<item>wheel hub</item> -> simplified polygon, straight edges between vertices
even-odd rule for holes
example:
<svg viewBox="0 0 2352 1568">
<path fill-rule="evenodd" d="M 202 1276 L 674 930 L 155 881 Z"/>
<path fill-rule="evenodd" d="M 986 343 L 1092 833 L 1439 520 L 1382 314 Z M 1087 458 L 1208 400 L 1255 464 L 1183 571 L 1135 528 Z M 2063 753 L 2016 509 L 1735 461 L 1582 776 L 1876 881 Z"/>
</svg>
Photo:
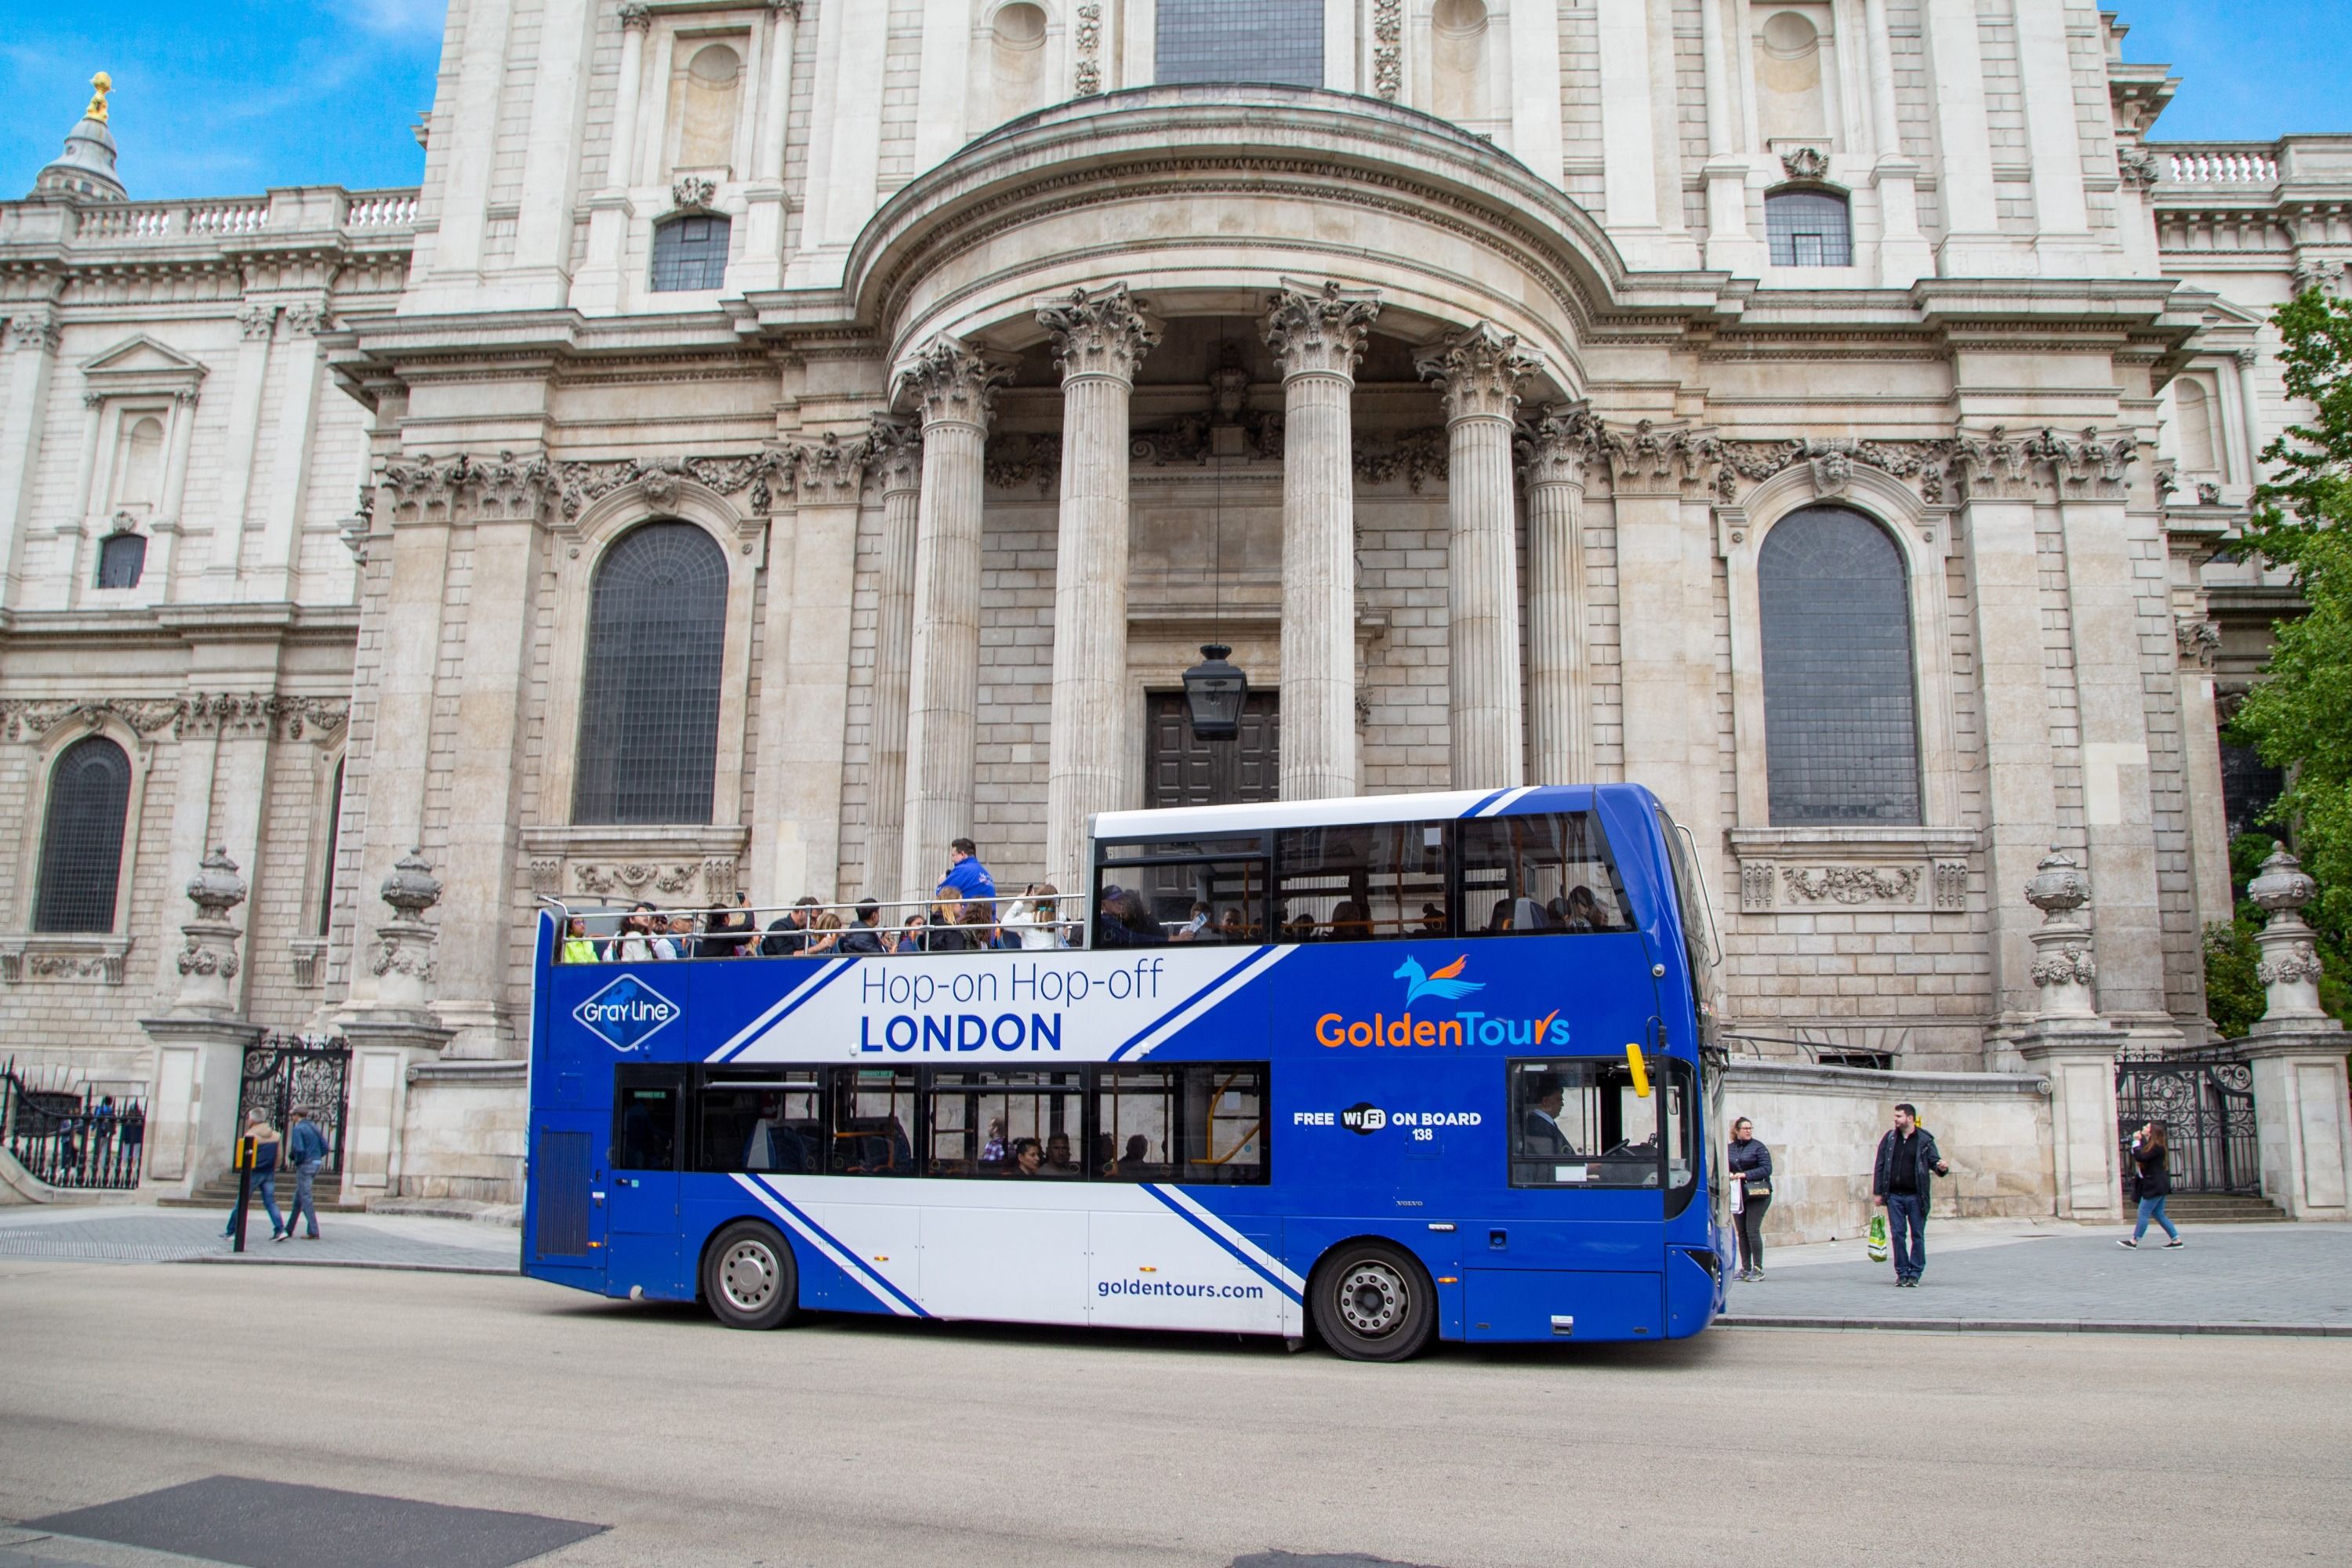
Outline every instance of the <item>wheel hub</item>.
<svg viewBox="0 0 2352 1568">
<path fill-rule="evenodd" d="M 719 1272 L 721 1287 L 732 1306 L 746 1311 L 755 1311 L 766 1304 L 777 1289 L 778 1269 L 776 1261 L 766 1247 L 755 1242 L 742 1242 L 731 1248 L 724 1258 Z"/>
<path fill-rule="evenodd" d="M 1345 1271 L 1338 1286 L 1338 1304 L 1340 1316 L 1351 1331 L 1366 1338 L 1379 1338 L 1394 1331 L 1406 1318 L 1409 1301 L 1405 1282 L 1397 1271 L 1382 1262 L 1363 1262 Z"/>
</svg>

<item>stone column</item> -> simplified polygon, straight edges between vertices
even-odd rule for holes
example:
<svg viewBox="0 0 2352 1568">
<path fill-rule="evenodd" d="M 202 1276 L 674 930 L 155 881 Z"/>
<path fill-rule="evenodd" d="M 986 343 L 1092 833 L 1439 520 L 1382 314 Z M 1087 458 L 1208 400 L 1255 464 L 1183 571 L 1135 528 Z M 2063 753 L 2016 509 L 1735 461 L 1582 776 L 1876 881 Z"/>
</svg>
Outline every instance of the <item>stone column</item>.
<svg viewBox="0 0 2352 1568">
<path fill-rule="evenodd" d="M 328 324 L 327 302 L 321 298 L 288 304 L 282 315 L 285 336 L 281 352 L 287 361 L 279 384 L 272 468 L 263 502 L 260 543 L 253 572 L 238 584 L 241 598 L 264 602 L 291 600 L 295 595 L 300 550 L 300 528 L 312 458 L 313 437 L 319 413 L 320 372 L 324 362 L 315 338 Z"/>
<path fill-rule="evenodd" d="M 35 485 L 50 384 L 62 333 L 55 311 L 47 305 L 30 302 L 10 306 L 4 391 L 0 391 L 0 606 L 16 607 L 26 543 L 35 507 Z"/>
<path fill-rule="evenodd" d="M 1129 524 L 1129 412 L 1136 365 L 1160 340 L 1121 283 L 1090 293 L 1083 289 L 1037 311 L 1038 321 L 1050 331 L 1064 379 L 1063 461 L 1055 595 L 1055 631 L 1046 825 L 1046 873 L 1062 889 L 1079 887 L 1087 862 L 1087 819 L 1096 812 L 1133 807 L 1138 796 L 1122 721 L 1126 698 Z"/>
<path fill-rule="evenodd" d="M 844 743 L 847 712 L 848 670 L 844 655 L 851 641 L 857 518 L 868 451 L 861 437 L 845 442 L 830 431 L 793 453 L 795 505 L 785 521 L 771 522 L 755 798 L 755 833 L 766 836 L 753 895 L 775 905 L 812 892 L 829 903 L 837 899 Z"/>
<path fill-rule="evenodd" d="M 745 187 L 746 231 L 742 257 L 730 281 L 738 292 L 774 288 L 781 278 L 786 195 L 782 177 L 792 73 L 803 0 L 765 0 L 768 16 L 766 63 L 756 124 L 750 184 Z"/>
<path fill-rule="evenodd" d="M 1530 777 L 1545 785 L 1591 780 L 1592 762 L 1588 735 L 1590 696 L 1584 631 L 1586 584 L 1581 521 L 1587 468 L 1597 449 L 1595 424 L 1582 405 L 1552 405 L 1523 426 L 1519 446 L 1527 474 L 1528 543 L 1528 708 Z"/>
<path fill-rule="evenodd" d="M 1524 777 L 1517 557 L 1511 448 L 1520 384 L 1541 369 L 1541 360 L 1518 349 L 1517 337 L 1483 321 L 1443 340 L 1414 361 L 1420 375 L 1442 383 L 1449 440 L 1448 517 L 1449 669 L 1452 784 L 1455 789 L 1516 787 Z"/>
<path fill-rule="evenodd" d="M 2258 355 L 2254 349 L 2240 349 L 2232 355 L 2237 370 L 2237 381 L 2247 464 L 2247 482 L 2251 485 L 2263 483 L 2263 476 L 2262 455 L 2265 443 L 2257 373 Z"/>
<path fill-rule="evenodd" d="M 2062 1218 L 2111 1220 L 2121 1216 L 2119 1148 L 2116 1135 L 2116 1059 L 2125 1036 L 2099 1016 L 2091 932 L 2076 914 L 2090 899 L 2091 882 L 2065 852 L 2053 847 L 2024 889 L 2027 902 L 2043 913 L 2043 923 L 2031 934 L 2036 954 L 2032 972 L 2041 1005 L 2017 1047 L 2031 1069 L 2045 1075 L 2050 1082 L 2055 1212 Z"/>
<path fill-rule="evenodd" d="M 380 889 L 393 917 L 375 928 L 374 940 L 357 955 L 376 981 L 373 1002 L 345 1008 L 335 1026 L 352 1046 L 344 1129 L 346 1187 L 397 1193 L 408 1089 L 408 1068 L 419 1061 L 435 1059 L 456 1032 L 438 1024 L 432 1006 L 437 932 L 423 917 L 438 900 L 443 888 L 419 849 L 414 847 L 397 861 Z"/>
<path fill-rule="evenodd" d="M 240 1016 L 235 982 L 241 969 L 237 929 L 228 913 L 246 900 L 249 889 L 224 848 L 215 847 L 205 859 L 185 890 L 197 913 L 182 930 L 186 940 L 176 962 L 181 982 L 173 1006 L 165 1016 L 140 1020 L 156 1048 L 142 1184 L 152 1194 L 186 1196 L 228 1163 L 236 1127 L 245 1048 L 258 1039 L 263 1030 Z"/>
<path fill-rule="evenodd" d="M 877 415 L 868 439 L 880 478 L 883 509 L 870 731 L 866 894 L 880 900 L 896 899 L 901 890 L 915 564 L 922 449 L 920 432 L 907 421 Z"/>
<path fill-rule="evenodd" d="M 1285 389 L 1283 602 L 1280 793 L 1285 800 L 1353 795 L 1359 787 L 1355 721 L 1353 489 L 1351 411 L 1353 374 L 1380 307 L 1376 295 L 1328 282 L 1317 289 L 1286 281 L 1269 300 L 1265 336 L 1281 365 Z"/>
<path fill-rule="evenodd" d="M 2266 861 L 2247 893 L 2266 913 L 2258 975 L 2266 990 L 2266 1009 L 2243 1047 L 2252 1072 L 2263 1192 L 2294 1219 L 2347 1219 L 2347 1172 L 2352 1172 L 2352 1113 L 2347 1113 L 2347 1037 L 2340 1024 L 2320 1009 L 2316 984 L 2322 971 L 2311 930 L 2299 912 L 2316 894 L 2316 884 L 2282 846 Z"/>
<path fill-rule="evenodd" d="M 1704 174 L 1708 224 L 1705 265 L 1748 277 L 1759 276 L 1769 253 L 1753 231 L 1747 205 L 1748 160 L 1742 155 L 1740 140 L 1733 129 L 1731 83 L 1736 69 L 1743 81 L 1748 73 L 1738 61 L 1748 53 L 1744 38 L 1735 47 L 1725 36 L 1722 0 L 1700 0 L 1700 15 L 1707 155 Z"/>
<path fill-rule="evenodd" d="M 904 816 L 901 893 L 909 898 L 926 896 L 947 868 L 949 842 L 972 832 L 978 678 L 984 442 L 993 396 L 1011 371 L 989 363 L 959 340 L 943 334 L 916 354 L 898 374 L 897 396 L 916 401 L 922 419 L 923 467 L 918 514 L 913 590 L 915 616 L 910 642 L 906 807 Z"/>
<path fill-rule="evenodd" d="M 237 312 L 242 336 L 231 384 L 226 437 L 213 517 L 211 548 L 205 571 L 205 582 L 195 596 L 211 601 L 235 600 L 251 491 L 256 447 L 263 415 L 263 390 L 275 331 L 276 306 L 247 302 Z"/>
<path fill-rule="evenodd" d="M 634 178 L 646 40 L 651 26 L 651 11 L 637 0 L 625 0 L 617 12 L 622 31 L 620 58 L 604 188 L 591 195 L 587 201 L 590 226 L 585 262 L 573 282 L 572 296 L 576 307 L 597 313 L 617 310 L 625 295 L 622 272 L 632 208 L 627 194 Z"/>
<path fill-rule="evenodd" d="M 1865 69 L 1869 76 L 1875 157 L 1873 177 L 1880 205 L 1879 279 L 1883 287 L 1904 287 L 1933 272 L 1933 254 L 1918 227 L 1916 188 L 1918 165 L 1903 152 L 1895 87 L 1895 68 L 1887 11 L 1889 0 L 1865 0 L 1867 45 Z"/>
</svg>

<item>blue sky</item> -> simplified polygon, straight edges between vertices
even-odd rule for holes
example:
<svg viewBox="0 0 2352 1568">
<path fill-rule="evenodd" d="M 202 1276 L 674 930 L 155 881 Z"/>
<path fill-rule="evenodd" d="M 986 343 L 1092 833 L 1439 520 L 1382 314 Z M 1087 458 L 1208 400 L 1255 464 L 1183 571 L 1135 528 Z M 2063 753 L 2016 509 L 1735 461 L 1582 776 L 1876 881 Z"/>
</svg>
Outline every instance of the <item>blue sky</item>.
<svg viewBox="0 0 2352 1568">
<path fill-rule="evenodd" d="M 446 0 L 88 0 L 64 6 L 36 0 L 0 0 L 0 88 L 11 111 L 0 120 L 0 195 L 26 191 L 87 101 L 89 75 L 103 68 L 116 79 L 114 129 L 122 148 L 121 173 L 134 198 L 246 194 L 279 184 L 337 183 L 354 188 L 415 184 L 423 166 L 410 127 L 430 102 Z M 2132 26 L 2126 51 L 2133 59 L 2168 61 L 2186 84 L 2158 128 L 2166 140 L 2267 139 L 2291 131 L 2352 131 L 2342 84 L 2352 79 L 2352 0 L 2107 0 Z"/>
</svg>

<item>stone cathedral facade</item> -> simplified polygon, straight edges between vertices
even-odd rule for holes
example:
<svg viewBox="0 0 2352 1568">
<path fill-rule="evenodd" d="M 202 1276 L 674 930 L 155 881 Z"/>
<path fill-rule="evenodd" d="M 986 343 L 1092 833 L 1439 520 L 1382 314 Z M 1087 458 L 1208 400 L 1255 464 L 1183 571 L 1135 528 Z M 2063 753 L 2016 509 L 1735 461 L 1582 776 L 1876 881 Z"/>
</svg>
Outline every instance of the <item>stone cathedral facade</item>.
<svg viewBox="0 0 2352 1568">
<path fill-rule="evenodd" d="M 347 1029 L 354 1040 L 351 1182 L 383 1192 L 498 1198 L 515 1187 L 536 900 L 778 903 L 927 889 L 968 834 L 1003 885 L 1077 882 L 1088 813 L 1150 803 L 1628 779 L 1648 784 L 1691 832 L 1715 898 L 1729 1026 L 1943 1070 L 1999 1069 L 2034 997 L 2024 883 L 2054 845 L 2091 878 L 2099 1011 L 2143 1045 L 2203 1038 L 2199 928 L 2230 910 L 2216 658 L 2275 584 L 2216 563 L 2285 406 L 2264 318 L 2297 287 L 2343 281 L 2352 137 L 2197 147 L 2149 140 L 2176 81 L 2094 5 L 2053 0 L 451 0 L 421 189 L 137 200 L 138 106 L 83 121 L 33 193 L 0 216 L 0 1005 L 14 1054 L 145 1095 L 196 1130 L 167 1180 L 200 1180 L 223 1093 L 155 1027 L 184 994 L 188 882 L 216 847 L 246 883 L 223 1006 L 257 1029 Z M 1204 746 L 1171 716 L 1183 669 L 1222 642 L 1255 693 L 1239 742 Z M 382 884 L 414 847 L 439 879 L 428 969 L 379 937 Z M 429 1028 L 385 1024 L 424 982 Z"/>
</svg>

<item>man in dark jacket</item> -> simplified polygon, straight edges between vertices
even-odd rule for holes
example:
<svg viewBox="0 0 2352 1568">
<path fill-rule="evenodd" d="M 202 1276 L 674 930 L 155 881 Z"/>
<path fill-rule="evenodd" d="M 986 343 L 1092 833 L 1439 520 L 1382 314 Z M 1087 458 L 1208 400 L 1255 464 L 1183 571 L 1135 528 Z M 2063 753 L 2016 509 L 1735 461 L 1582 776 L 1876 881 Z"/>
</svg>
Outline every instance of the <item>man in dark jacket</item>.
<svg viewBox="0 0 2352 1568">
<path fill-rule="evenodd" d="M 809 939 L 810 910 L 819 907 L 819 900 L 812 895 L 803 895 L 787 910 L 769 926 L 760 943 L 759 951 L 762 956 L 793 956 L 802 952 Z"/>
<path fill-rule="evenodd" d="M 1887 1209 L 1896 1286 L 1916 1288 L 1925 1268 L 1924 1228 L 1928 1210 L 1931 1176 L 1949 1174 L 1931 1133 L 1917 1124 L 1916 1107 L 1906 1102 L 1895 1106 L 1893 1128 L 1881 1139 L 1874 1166 L 1874 1192 L 1876 1204 Z"/>
<path fill-rule="evenodd" d="M 845 931 L 835 949 L 835 952 L 845 955 L 879 955 L 887 951 L 878 927 L 879 903 L 868 898 L 856 906 L 855 923 Z"/>
</svg>

